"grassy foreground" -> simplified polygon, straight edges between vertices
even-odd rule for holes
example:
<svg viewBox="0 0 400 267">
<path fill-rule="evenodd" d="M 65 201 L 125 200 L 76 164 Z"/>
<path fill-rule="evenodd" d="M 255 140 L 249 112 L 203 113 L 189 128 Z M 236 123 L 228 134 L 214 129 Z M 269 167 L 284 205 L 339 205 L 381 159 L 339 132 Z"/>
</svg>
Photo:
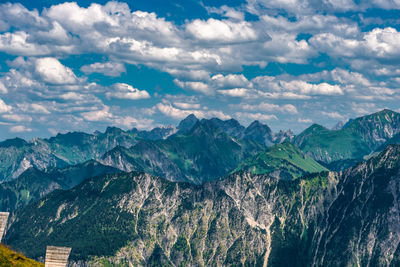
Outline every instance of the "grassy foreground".
<svg viewBox="0 0 400 267">
<path fill-rule="evenodd" d="M 27 258 L 21 254 L 13 251 L 2 244 L 0 244 L 0 266 L 5 267 L 44 267 L 44 264 L 35 261 Z"/>
</svg>

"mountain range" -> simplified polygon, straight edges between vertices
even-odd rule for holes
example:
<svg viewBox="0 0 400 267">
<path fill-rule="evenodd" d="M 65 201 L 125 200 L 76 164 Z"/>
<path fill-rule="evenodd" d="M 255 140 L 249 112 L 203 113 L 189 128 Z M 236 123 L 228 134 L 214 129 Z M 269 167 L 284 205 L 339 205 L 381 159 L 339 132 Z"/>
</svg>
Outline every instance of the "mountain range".
<svg viewBox="0 0 400 267">
<path fill-rule="evenodd" d="M 0 142 L 0 209 L 13 212 L 5 237 L 5 243 L 35 259 L 42 258 L 46 244 L 73 247 L 71 258 L 76 266 L 128 266 L 133 265 L 156 266 L 340 266 L 396 266 L 400 264 L 400 231 L 397 226 L 400 222 L 400 211 L 397 205 L 400 185 L 400 124 L 400 114 L 389 110 L 383 110 L 373 114 L 353 119 L 331 130 L 315 123 L 296 136 L 290 131 L 275 133 L 266 125 L 256 121 L 245 127 L 235 120 L 199 119 L 192 114 L 180 122 L 178 126 L 159 127 L 150 131 L 128 130 L 110 127 L 104 132 L 59 134 L 53 138 L 28 141 L 18 138 Z"/>
<path fill-rule="evenodd" d="M 152 266 L 207 266 L 211 265 L 284 266 L 353 266 L 359 264 L 363 266 L 397 266 L 400 258 L 400 232 L 398 225 L 400 218 L 399 202 L 400 174 L 400 145 L 391 145 L 378 155 L 349 169 L 343 173 L 323 172 L 306 175 L 296 179 L 282 179 L 263 174 L 253 174 L 241 171 L 234 173 L 223 179 L 205 183 L 201 185 L 173 182 L 141 172 L 109 174 L 88 179 L 78 186 L 66 191 L 56 190 L 41 200 L 17 211 L 13 222 L 6 236 L 6 243 L 24 252 L 31 257 L 36 258 L 43 254 L 45 245 L 49 243 L 73 247 L 72 258 L 77 261 L 83 260 L 90 266 L 103 263 L 128 265 L 128 264 Z"/>
</svg>

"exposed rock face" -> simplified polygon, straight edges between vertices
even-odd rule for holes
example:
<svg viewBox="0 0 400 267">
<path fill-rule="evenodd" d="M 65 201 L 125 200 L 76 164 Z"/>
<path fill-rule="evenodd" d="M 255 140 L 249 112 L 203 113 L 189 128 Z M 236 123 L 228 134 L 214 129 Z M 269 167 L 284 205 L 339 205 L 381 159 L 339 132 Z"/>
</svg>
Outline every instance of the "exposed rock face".
<svg viewBox="0 0 400 267">
<path fill-rule="evenodd" d="M 400 257 L 400 146 L 390 146 L 377 157 L 356 166 L 343 173 L 337 188 L 337 197 L 331 204 L 325 215 L 325 219 L 320 226 L 315 236 L 313 265 L 318 266 L 338 266 L 342 265 L 375 266 L 398 266 Z"/>
<path fill-rule="evenodd" d="M 266 175 L 258 175 L 241 172 L 233 174 L 222 180 L 215 181 L 198 186 L 185 183 L 175 183 L 143 173 L 115 174 L 90 179 L 68 191 L 56 191 L 41 200 L 16 213 L 14 221 L 5 238 L 6 243 L 36 258 L 43 254 L 46 243 L 51 240 L 59 245 L 75 247 L 71 255 L 74 260 L 83 260 L 92 266 L 101 266 L 105 262 L 124 265 L 133 264 L 152 266 L 159 264 L 166 266 L 248 265 L 253 266 L 353 266 L 358 264 L 362 266 L 398 266 L 400 257 L 400 216 L 399 211 L 400 197 L 400 146 L 390 146 L 381 154 L 342 173 L 325 172 L 291 180 L 276 179 Z M 101 256 L 94 260 L 89 260 L 89 256 Z"/>
<path fill-rule="evenodd" d="M 72 254 L 73 259 L 81 259 L 91 255 L 115 255 L 106 259 L 113 263 L 126 261 L 136 264 L 151 264 L 163 259 L 162 264 L 181 264 L 189 266 L 226 265 L 238 263 L 260 265 L 276 261 L 279 257 L 280 250 L 273 247 L 277 223 L 300 229 L 307 229 L 311 220 L 324 206 L 320 198 L 336 184 L 336 176 L 327 174 L 310 177 L 305 180 L 283 181 L 263 175 L 252 175 L 244 173 L 237 173 L 221 181 L 205 184 L 201 187 L 187 184 L 173 183 L 141 173 L 132 173 L 89 180 L 71 191 L 54 193 L 40 202 L 17 213 L 16 218 L 7 236 L 7 243 L 26 252 L 33 257 L 37 257 L 43 253 L 43 248 L 50 239 L 60 245 L 68 245 L 74 247 Z M 287 245 L 297 253 L 292 260 L 299 260 L 307 245 L 300 242 Z M 37 224 L 27 229 L 24 222 L 33 215 Z M 301 240 L 302 230 L 295 233 L 296 239 Z M 39 233 L 37 236 L 21 240 L 34 233 Z M 107 240 L 106 244 L 100 245 L 98 240 Z"/>
</svg>

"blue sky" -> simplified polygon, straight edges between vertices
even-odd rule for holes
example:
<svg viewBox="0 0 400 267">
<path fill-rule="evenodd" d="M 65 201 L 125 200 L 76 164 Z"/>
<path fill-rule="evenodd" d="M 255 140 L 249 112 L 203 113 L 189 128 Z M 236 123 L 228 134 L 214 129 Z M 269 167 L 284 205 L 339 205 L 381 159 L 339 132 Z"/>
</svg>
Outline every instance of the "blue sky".
<svg viewBox="0 0 400 267">
<path fill-rule="evenodd" d="M 393 0 L 322 0 L 247 0 L 242 1 L 180 0 L 165 1 L 157 0 L 114 2 L 102 1 L 80 1 L 72 2 L 41 0 L 37 1 L 12 1 L 0 5 L 0 140 L 17 136 L 26 138 L 51 136 L 59 132 L 104 130 L 106 126 L 147 129 L 161 125 L 176 124 L 191 112 L 200 118 L 218 117 L 222 119 L 237 118 L 244 126 L 257 119 L 276 131 L 289 129 L 299 132 L 315 122 L 331 128 L 338 122 L 370 113 L 385 108 L 400 111 L 400 71 L 398 67 L 400 60 L 400 2 Z"/>
</svg>

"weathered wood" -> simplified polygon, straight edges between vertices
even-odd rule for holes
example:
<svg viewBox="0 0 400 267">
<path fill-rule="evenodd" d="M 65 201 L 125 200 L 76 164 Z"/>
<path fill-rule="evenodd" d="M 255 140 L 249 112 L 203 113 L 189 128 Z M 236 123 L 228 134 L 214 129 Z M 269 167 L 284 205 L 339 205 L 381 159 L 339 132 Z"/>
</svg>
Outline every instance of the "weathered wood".
<svg viewBox="0 0 400 267">
<path fill-rule="evenodd" d="M 45 263 L 45 267 L 66 267 L 68 263 L 68 259 L 71 251 L 71 248 L 67 247 L 63 247 L 47 246 L 46 253 Z"/>
<path fill-rule="evenodd" d="M 0 212 L 0 242 L 1 242 L 7 223 L 9 215 L 9 212 Z"/>
</svg>

